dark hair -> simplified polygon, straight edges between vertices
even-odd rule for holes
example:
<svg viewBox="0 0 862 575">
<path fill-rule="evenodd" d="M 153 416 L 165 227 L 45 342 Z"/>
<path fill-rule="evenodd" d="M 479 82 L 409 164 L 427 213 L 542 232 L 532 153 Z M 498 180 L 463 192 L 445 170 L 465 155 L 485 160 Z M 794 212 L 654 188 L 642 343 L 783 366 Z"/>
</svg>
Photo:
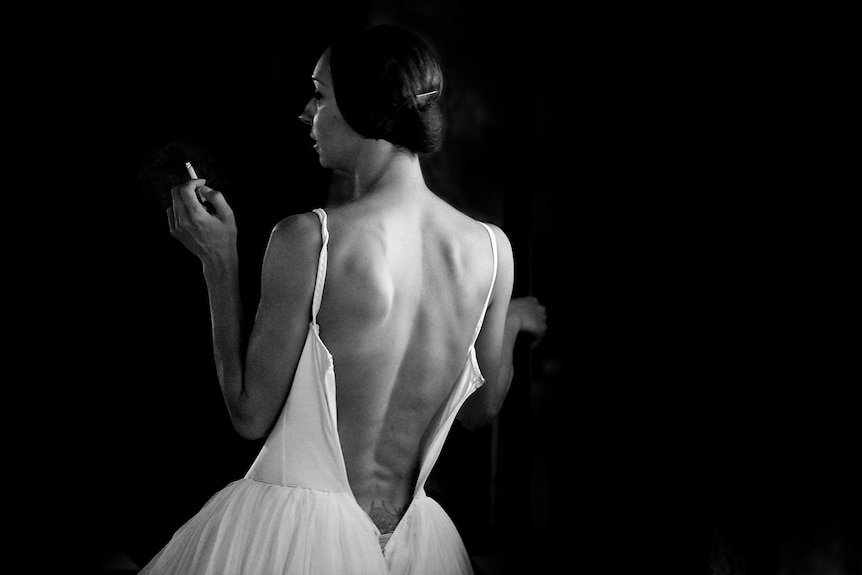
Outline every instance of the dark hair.
<svg viewBox="0 0 862 575">
<path fill-rule="evenodd" d="M 439 101 L 443 88 L 443 76 L 438 60 L 429 45 L 415 33 L 392 25 L 379 25 L 348 34 L 332 45 L 330 52 L 330 65 L 336 98 L 343 117 L 352 128 L 364 137 L 385 140 L 416 153 L 426 153 L 436 150 L 442 142 L 444 123 Z"/>
</svg>

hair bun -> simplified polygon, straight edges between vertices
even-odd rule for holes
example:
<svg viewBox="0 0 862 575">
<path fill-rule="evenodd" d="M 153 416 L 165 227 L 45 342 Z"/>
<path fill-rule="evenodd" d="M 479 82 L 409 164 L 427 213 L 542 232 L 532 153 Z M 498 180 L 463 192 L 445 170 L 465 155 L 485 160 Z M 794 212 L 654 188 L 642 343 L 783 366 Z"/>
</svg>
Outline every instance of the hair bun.
<svg viewBox="0 0 862 575">
<path fill-rule="evenodd" d="M 439 102 L 443 87 L 443 78 L 438 60 L 427 43 L 413 32 L 389 24 L 369 28 L 348 36 L 331 46 L 330 61 L 336 100 L 344 118 L 355 131 L 367 138 L 383 139 L 416 153 L 426 153 L 436 150 L 442 141 L 444 121 Z"/>
</svg>

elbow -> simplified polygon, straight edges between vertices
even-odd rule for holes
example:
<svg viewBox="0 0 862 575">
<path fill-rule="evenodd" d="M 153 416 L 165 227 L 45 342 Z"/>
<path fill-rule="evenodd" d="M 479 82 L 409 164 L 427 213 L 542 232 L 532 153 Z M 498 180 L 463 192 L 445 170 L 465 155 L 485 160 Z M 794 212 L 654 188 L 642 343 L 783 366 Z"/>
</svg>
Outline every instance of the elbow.
<svg viewBox="0 0 862 575">
<path fill-rule="evenodd" d="M 476 431 L 488 426 L 493 420 L 493 417 L 487 418 L 474 418 L 459 418 L 459 421 L 464 428 L 469 431 Z"/>
<path fill-rule="evenodd" d="M 486 406 L 477 407 L 469 406 L 473 408 L 462 409 L 458 414 L 457 419 L 464 428 L 470 431 L 474 431 L 479 430 L 491 424 L 499 412 Z"/>
<path fill-rule="evenodd" d="M 457 415 L 457 419 L 465 429 L 472 431 L 483 428 L 491 424 L 499 414 L 506 396 L 512 377 L 512 369 L 501 369 L 496 381 L 488 381 L 467 400 Z"/>
<path fill-rule="evenodd" d="M 274 418 L 270 418 L 268 413 L 263 412 L 248 395 L 242 393 L 239 397 L 229 398 L 226 402 L 227 411 L 234 431 L 243 439 L 253 441 L 266 437 L 275 423 Z"/>
<path fill-rule="evenodd" d="M 262 439 L 268 435 L 269 429 L 258 420 L 254 418 L 244 418 L 238 417 L 232 414 L 231 419 L 232 425 L 237 434 L 242 438 L 246 440 L 251 441 Z"/>
<path fill-rule="evenodd" d="M 257 429 L 241 426 L 234 425 L 235 430 L 241 438 L 249 441 L 253 441 L 258 440 L 263 438 L 267 435 L 265 432 L 261 432 Z"/>
</svg>

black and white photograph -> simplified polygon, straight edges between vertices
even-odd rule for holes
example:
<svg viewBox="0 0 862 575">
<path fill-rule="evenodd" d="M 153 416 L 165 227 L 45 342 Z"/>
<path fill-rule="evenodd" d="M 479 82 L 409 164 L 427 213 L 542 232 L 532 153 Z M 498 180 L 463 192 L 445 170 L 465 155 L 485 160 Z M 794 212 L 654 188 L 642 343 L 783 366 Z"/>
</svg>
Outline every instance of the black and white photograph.
<svg viewBox="0 0 862 575">
<path fill-rule="evenodd" d="M 772 94 L 785 93 L 781 64 L 799 52 L 763 36 L 749 15 L 651 7 L 590 7 L 532 3 L 370 0 L 263 7 L 150 7 L 73 13 L 41 39 L 50 68 L 27 67 L 38 79 L 47 130 L 27 155 L 46 165 L 31 196 L 52 219 L 22 278 L 38 277 L 47 294 L 26 313 L 36 375 L 37 439 L 22 441 L 39 503 L 18 530 L 29 544 L 22 572 L 110 575 L 512 575 L 517 574 L 856 575 L 860 572 L 859 401 L 850 277 L 858 262 L 843 206 L 814 191 L 782 152 L 792 129 Z"/>
</svg>

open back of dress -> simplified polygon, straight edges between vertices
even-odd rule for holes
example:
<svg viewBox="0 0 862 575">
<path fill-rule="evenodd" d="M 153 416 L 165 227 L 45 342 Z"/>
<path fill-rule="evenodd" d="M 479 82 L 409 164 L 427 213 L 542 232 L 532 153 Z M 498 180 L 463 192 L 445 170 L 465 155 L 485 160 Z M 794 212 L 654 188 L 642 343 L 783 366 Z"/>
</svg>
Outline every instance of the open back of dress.
<svg viewBox="0 0 862 575">
<path fill-rule="evenodd" d="M 490 299 L 493 283 L 454 388 L 435 421 L 423 449 L 420 470 L 410 504 L 382 550 L 379 543 L 380 532 L 353 496 L 348 480 L 337 427 L 336 378 L 331 355 L 321 339 L 317 320 L 326 274 L 329 235 L 325 210 L 317 209 L 323 237 L 312 306 L 312 318 L 291 389 L 278 420 L 246 476 L 216 493 L 201 510 L 176 532 L 171 540 L 144 568 L 141 574 L 332 575 L 448 575 L 473 574 L 469 558 L 454 524 L 442 508 L 424 492 L 424 485 L 436 462 L 461 405 L 484 381 L 478 366 L 474 348 Z M 497 247 L 493 231 L 485 225 L 490 235 L 496 276 Z"/>
</svg>

